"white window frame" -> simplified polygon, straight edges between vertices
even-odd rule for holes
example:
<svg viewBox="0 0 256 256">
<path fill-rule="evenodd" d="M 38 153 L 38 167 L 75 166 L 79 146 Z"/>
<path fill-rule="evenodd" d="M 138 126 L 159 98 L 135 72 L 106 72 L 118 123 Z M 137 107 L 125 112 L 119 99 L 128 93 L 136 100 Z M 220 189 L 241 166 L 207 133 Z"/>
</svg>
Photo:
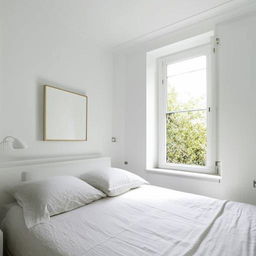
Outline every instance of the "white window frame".
<svg viewBox="0 0 256 256">
<path fill-rule="evenodd" d="M 211 43 L 186 50 L 167 56 L 163 57 L 158 60 L 159 74 L 159 128 L 159 136 L 158 145 L 159 143 L 158 162 L 159 168 L 169 169 L 174 170 L 181 170 L 185 171 L 203 173 L 216 174 L 216 169 L 215 165 L 216 159 L 216 99 L 215 72 L 215 55 L 213 51 L 213 48 Z M 207 63 L 206 67 L 207 73 L 207 120 L 207 145 L 206 166 L 192 165 L 169 163 L 166 162 L 166 127 L 167 93 L 167 65 L 170 64 L 197 57 L 201 56 L 204 55 L 207 57 Z"/>
</svg>

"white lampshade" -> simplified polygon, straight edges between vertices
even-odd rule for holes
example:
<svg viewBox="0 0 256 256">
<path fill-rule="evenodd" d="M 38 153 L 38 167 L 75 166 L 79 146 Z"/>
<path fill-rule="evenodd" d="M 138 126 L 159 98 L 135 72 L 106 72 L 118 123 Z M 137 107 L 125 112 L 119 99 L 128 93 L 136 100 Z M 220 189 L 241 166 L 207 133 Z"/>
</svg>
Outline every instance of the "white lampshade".
<svg viewBox="0 0 256 256">
<path fill-rule="evenodd" d="M 22 141 L 16 138 L 14 138 L 12 145 L 14 149 L 23 149 L 27 148 L 27 145 Z"/>
</svg>

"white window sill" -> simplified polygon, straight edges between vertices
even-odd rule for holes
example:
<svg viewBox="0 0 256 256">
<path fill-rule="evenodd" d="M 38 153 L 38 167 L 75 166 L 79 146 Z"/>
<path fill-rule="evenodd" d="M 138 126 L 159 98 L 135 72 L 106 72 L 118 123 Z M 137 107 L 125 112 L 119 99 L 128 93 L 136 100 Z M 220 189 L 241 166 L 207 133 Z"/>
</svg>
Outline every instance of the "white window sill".
<svg viewBox="0 0 256 256">
<path fill-rule="evenodd" d="M 220 175 L 208 174 L 191 172 L 185 171 L 173 170 L 169 169 L 151 168 L 147 168 L 146 171 L 152 173 L 159 174 L 163 174 L 177 176 L 181 177 L 190 178 L 201 179 L 211 181 L 220 183 L 222 178 Z"/>
</svg>

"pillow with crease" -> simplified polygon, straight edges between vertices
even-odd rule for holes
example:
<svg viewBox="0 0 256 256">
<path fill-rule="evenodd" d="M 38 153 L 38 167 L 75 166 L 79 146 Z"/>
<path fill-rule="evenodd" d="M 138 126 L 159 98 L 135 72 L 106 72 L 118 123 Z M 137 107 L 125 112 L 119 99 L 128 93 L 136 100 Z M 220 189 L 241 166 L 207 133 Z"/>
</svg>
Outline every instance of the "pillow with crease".
<svg viewBox="0 0 256 256">
<path fill-rule="evenodd" d="M 80 178 L 91 185 L 98 189 L 102 191 L 109 196 L 116 196 L 138 187 L 144 184 L 148 184 L 148 182 L 142 178 L 128 171 L 122 169 L 116 168 L 102 168 L 104 169 L 100 169 L 88 172 L 82 175 L 81 176 Z"/>
<path fill-rule="evenodd" d="M 103 197 L 105 197 L 105 194 L 78 178 L 71 176 L 56 176 L 43 180 L 29 182 L 25 182 L 16 186 L 12 191 L 14 197 L 22 208 L 26 226 L 30 228 L 37 224 L 44 223 L 50 220 L 50 216 L 51 216 L 72 210 L 90 203 Z"/>
</svg>

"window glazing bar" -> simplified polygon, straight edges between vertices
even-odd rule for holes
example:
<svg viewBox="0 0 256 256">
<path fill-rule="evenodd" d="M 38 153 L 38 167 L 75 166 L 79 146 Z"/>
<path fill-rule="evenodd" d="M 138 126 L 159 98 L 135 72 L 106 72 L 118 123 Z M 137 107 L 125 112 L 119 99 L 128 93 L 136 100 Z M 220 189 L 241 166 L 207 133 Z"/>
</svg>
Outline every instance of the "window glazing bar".
<svg viewBox="0 0 256 256">
<path fill-rule="evenodd" d="M 180 110 L 176 111 L 166 112 L 166 115 L 171 114 L 179 113 L 190 112 L 201 111 L 205 111 L 208 109 L 206 108 L 202 108 L 204 109 L 199 109 L 185 110 Z"/>
<path fill-rule="evenodd" d="M 206 68 L 200 68 L 202 69 L 197 69 L 185 72 L 179 73 L 174 75 L 170 75 L 168 76 L 167 74 L 167 78 L 171 78 L 177 76 L 179 76 L 187 74 L 196 72 L 204 70 L 206 70 Z"/>
</svg>

